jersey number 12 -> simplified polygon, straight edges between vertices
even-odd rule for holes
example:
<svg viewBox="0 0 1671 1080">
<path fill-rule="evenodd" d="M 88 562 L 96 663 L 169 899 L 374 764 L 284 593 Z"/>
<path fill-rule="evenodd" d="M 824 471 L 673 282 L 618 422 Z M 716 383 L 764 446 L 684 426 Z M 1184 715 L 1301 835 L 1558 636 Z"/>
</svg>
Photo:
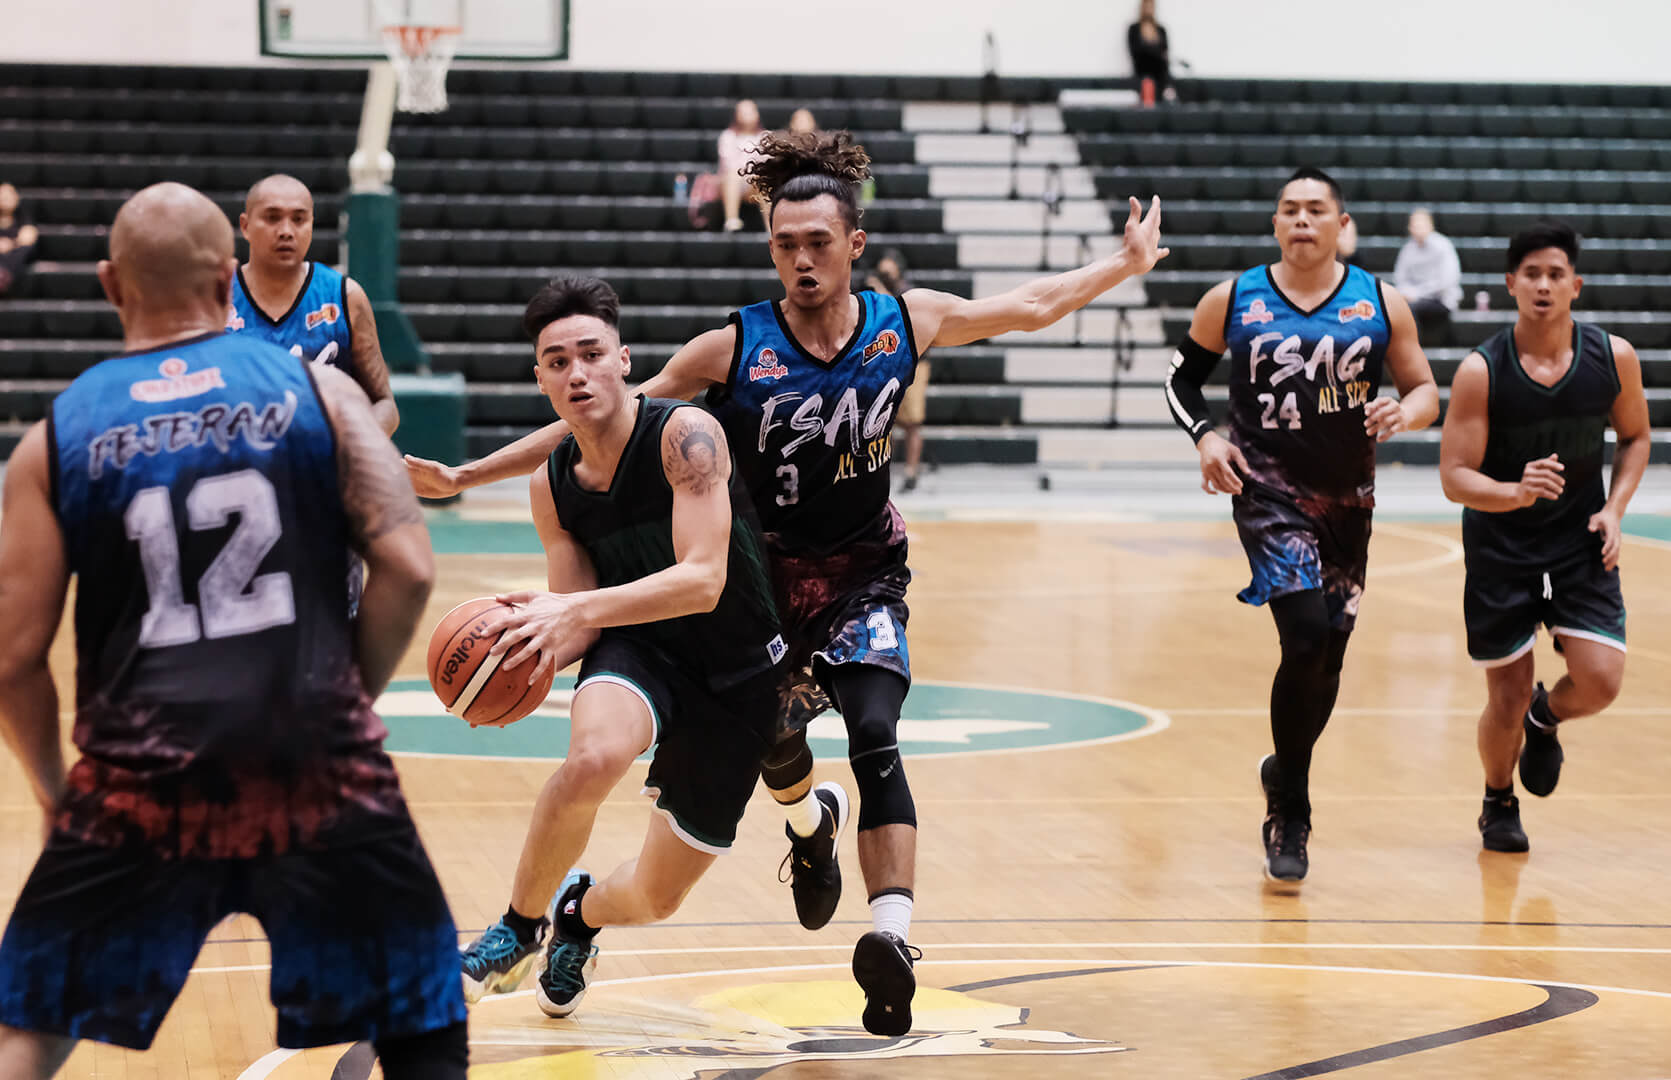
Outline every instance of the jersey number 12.
<svg viewBox="0 0 1671 1080">
<path fill-rule="evenodd" d="M 283 571 L 256 576 L 256 569 L 281 536 L 281 518 L 275 491 L 267 477 L 253 469 L 199 479 L 186 498 L 188 526 L 196 532 L 224 527 L 235 512 L 240 517 L 237 527 L 197 583 L 198 606 L 184 602 L 180 551 L 169 489 L 161 486 L 143 489 L 134 496 L 123 517 L 128 537 L 138 543 L 150 604 L 141 621 L 139 645 L 149 649 L 189 644 L 204 637 L 215 639 L 250 634 L 296 621 L 291 577 Z"/>
</svg>

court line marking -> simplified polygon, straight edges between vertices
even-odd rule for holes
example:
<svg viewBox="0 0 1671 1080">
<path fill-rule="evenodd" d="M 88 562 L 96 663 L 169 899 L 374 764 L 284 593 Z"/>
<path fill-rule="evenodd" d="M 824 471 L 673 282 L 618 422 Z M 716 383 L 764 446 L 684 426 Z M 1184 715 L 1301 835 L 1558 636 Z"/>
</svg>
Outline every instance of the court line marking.
<svg viewBox="0 0 1671 1080">
<path fill-rule="evenodd" d="M 915 921 L 916 926 L 1117 925 L 1331 926 L 1433 926 L 1471 929 L 1638 930 L 1660 931 L 1671 930 L 1671 923 L 1430 919 L 1342 918 L 1198 916 L 1115 917 L 1022 915 L 1010 918 L 922 918 Z M 638 930 L 688 930 L 727 928 L 796 927 L 800 924 L 783 921 L 714 921 L 663 923 L 641 925 Z M 268 944 L 266 937 L 209 939 L 205 946 Z M 837 919 L 828 924 L 833 927 L 870 926 L 868 919 Z M 472 938 L 483 933 L 482 929 L 458 929 L 459 938 Z M 250 970 L 266 970 L 268 965 L 254 965 Z M 237 968 L 219 968 L 225 972 Z"/>
<path fill-rule="evenodd" d="M 1320 950 L 1386 952 L 1448 951 L 1453 952 L 1518 952 L 1574 954 L 1671 955 L 1671 947 L 1566 946 L 1410 943 L 1206 942 L 1165 941 L 1161 942 L 1068 942 L 928 943 L 927 950 L 1021 950 L 1030 949 L 1061 950 L 1094 949 L 1119 950 L 1163 949 L 1286 950 Z M 809 953 L 850 950 L 850 946 L 844 942 L 825 945 L 677 947 L 608 950 L 606 956 L 619 957 Z M 189 974 L 249 973 L 270 970 L 270 964 L 194 967 Z M 976 963 L 984 961 L 934 961 L 940 963 Z M 666 973 L 660 977 L 672 977 L 675 973 Z"/>
<path fill-rule="evenodd" d="M 1477 716 L 1481 711 L 1481 707 L 1437 707 L 1431 708 L 1375 707 L 1336 707 L 1331 713 L 1332 717 L 1359 716 L 1363 717 L 1394 716 L 1426 717 L 1431 716 Z M 1177 707 L 1163 710 L 1172 716 L 1269 716 L 1269 707 Z M 1640 706 L 1624 707 L 1610 706 L 1603 712 L 1609 716 L 1637 716 L 1660 717 L 1671 715 L 1671 706 Z"/>
<path fill-rule="evenodd" d="M 299 1049 L 278 1048 L 272 1051 L 262 1057 L 240 1074 L 238 1080 L 263 1080 L 274 1072 L 286 1061 L 300 1053 Z"/>
<path fill-rule="evenodd" d="M 1555 979 L 1351 966 L 1150 958 L 1143 963 L 1179 967 L 1215 967 L 1401 976 L 1463 980 L 1525 986 L 1556 986 L 1599 993 L 1613 993 L 1671 1000 L 1671 992 L 1567 982 Z M 784 965 L 737 969 L 714 969 L 694 972 L 666 973 L 599 981 L 589 984 L 589 988 L 638 984 L 673 979 L 850 969 L 850 963 Z M 925 967 L 945 966 L 1057 964 L 1062 958 L 981 959 L 920 961 Z M 532 989 L 484 997 L 476 1006 L 533 996 Z M 1103 961 L 1074 958 L 1079 962 L 1122 963 L 1119 958 Z"/>
<path fill-rule="evenodd" d="M 1416 573 L 1463 561 L 1464 549 L 1460 542 L 1447 535 L 1437 534 L 1392 522 L 1376 522 L 1373 530 L 1410 539 L 1419 539 L 1437 543 L 1445 550 L 1440 554 L 1426 558 L 1374 569 L 1374 579 L 1379 579 Z"/>
<path fill-rule="evenodd" d="M 1399 976 L 1444 979 L 1524 986 L 1554 986 L 1588 991 L 1671 1000 L 1671 992 L 1575 983 L 1557 980 L 1458 973 L 1346 966 L 1191 960 L 1152 960 L 1146 962 L 1177 967 L 1223 968 Z M 681 979 L 850 969 L 850 962 L 802 965 L 784 965 L 739 969 L 716 969 L 694 972 L 668 973 L 592 982 L 588 989 Z M 928 967 L 949 967 L 979 965 L 1050 965 L 1060 963 L 1060 958 L 1015 958 L 923 961 Z M 237 1080 L 261 1080 L 297 1051 L 274 1051 L 240 1074 Z M 533 989 L 485 997 L 475 1005 L 477 1009 L 487 1005 L 531 997 Z M 286 1055 L 260 1073 L 254 1070 L 280 1053 Z M 483 1039 L 471 1039 L 472 1045 L 506 1045 Z M 1120 963 L 1118 959 L 1106 961 L 1084 959 L 1080 962 Z"/>
<path fill-rule="evenodd" d="M 1157 734 L 1171 727 L 1171 717 L 1166 711 L 1135 702 L 1096 695 L 1016 685 L 923 679 L 925 685 L 955 689 L 990 691 L 1030 695 L 1035 697 L 1067 699 L 1102 705 L 1138 714 L 1146 720 L 1143 725 L 1131 731 L 1088 739 L 1013 747 L 998 747 L 942 751 L 914 752 L 904 755 L 907 761 L 1030 753 L 1082 748 L 1133 740 Z M 419 751 L 387 751 L 391 756 L 472 761 L 521 762 L 547 763 L 564 761 L 562 757 L 454 754 Z"/>
</svg>

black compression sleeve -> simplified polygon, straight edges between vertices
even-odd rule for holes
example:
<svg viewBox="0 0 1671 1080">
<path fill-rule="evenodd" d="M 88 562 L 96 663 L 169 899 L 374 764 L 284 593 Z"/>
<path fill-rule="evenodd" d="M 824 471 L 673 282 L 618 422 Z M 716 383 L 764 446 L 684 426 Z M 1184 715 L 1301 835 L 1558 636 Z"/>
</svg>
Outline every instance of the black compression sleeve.
<svg viewBox="0 0 1671 1080">
<path fill-rule="evenodd" d="M 1197 442 L 1213 426 L 1202 388 L 1221 356 L 1200 345 L 1186 334 L 1175 353 L 1169 368 L 1166 383 L 1166 395 L 1170 411 L 1176 423 Z"/>
</svg>

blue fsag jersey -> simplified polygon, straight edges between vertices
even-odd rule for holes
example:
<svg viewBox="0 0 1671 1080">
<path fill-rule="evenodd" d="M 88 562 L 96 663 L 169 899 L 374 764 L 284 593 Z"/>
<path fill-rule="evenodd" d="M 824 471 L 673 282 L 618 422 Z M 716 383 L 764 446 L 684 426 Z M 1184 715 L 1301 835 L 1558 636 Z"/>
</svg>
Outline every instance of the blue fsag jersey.
<svg viewBox="0 0 1671 1080">
<path fill-rule="evenodd" d="M 351 339 L 346 290 L 346 277 L 331 267 L 310 261 L 307 276 L 290 310 L 272 319 L 253 302 L 245 286 L 242 268 L 237 272 L 232 287 L 232 301 L 226 330 L 272 342 L 308 362 L 329 363 L 352 375 Z"/>
<path fill-rule="evenodd" d="M 1364 407 L 1378 395 L 1390 330 L 1379 280 L 1359 267 L 1347 266 L 1338 290 L 1310 312 L 1297 307 L 1278 288 L 1267 265 L 1249 269 L 1236 280 L 1227 310 L 1225 333 L 1232 361 L 1229 391 L 1231 441 L 1244 452 L 1254 481 L 1295 496 L 1372 506 L 1376 440 L 1364 431 Z"/>
<path fill-rule="evenodd" d="M 708 406 L 724 427 L 739 469 L 756 505 L 763 529 L 776 549 L 790 551 L 830 551 L 873 524 L 888 505 L 892 423 L 902 393 L 914 377 L 917 349 L 904 301 L 889 295 L 868 291 L 856 294 L 861 308 L 854 334 L 833 360 L 824 363 L 799 346 L 776 301 L 759 302 L 731 315 L 739 331 L 728 383 L 709 394 Z"/>
</svg>

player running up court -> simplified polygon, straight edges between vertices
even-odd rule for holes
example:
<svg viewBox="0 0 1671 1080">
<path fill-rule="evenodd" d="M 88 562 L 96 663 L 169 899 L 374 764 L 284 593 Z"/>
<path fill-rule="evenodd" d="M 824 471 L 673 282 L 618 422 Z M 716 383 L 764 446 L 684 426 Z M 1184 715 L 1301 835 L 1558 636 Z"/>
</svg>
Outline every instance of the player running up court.
<svg viewBox="0 0 1671 1080">
<path fill-rule="evenodd" d="M 1466 570 L 1464 612 L 1470 657 L 1486 674 L 1487 703 L 1479 721 L 1478 746 L 1487 784 L 1479 827 L 1487 850 L 1521 852 L 1529 849 L 1512 783 L 1517 754 L 1522 784 L 1535 795 L 1546 796 L 1555 788 L 1563 759 L 1556 724 L 1597 713 L 1617 698 L 1625 665 L 1625 611 L 1620 586 L 1621 518 L 1648 465 L 1650 431 L 1639 358 L 1630 343 L 1598 327 L 1573 321 L 1571 307 L 1580 291 L 1578 235 L 1565 223 L 1549 222 L 1532 227 L 1510 241 L 1506 283 L 1518 309 L 1516 324 L 1493 335 L 1466 358 L 1455 376 L 1443 433 L 1440 473 L 1447 497 L 1462 504 Z M 1548 693 L 1534 678 L 1533 646 L 1539 624 L 1549 627 L 1568 670 Z M 1602 480 L 1607 425 L 1617 436 L 1610 489 Z"/>
<path fill-rule="evenodd" d="M 1345 652 L 1364 587 L 1373 502 L 1375 445 L 1399 432 L 1422 429 L 1436 418 L 1439 397 L 1408 305 L 1398 293 L 1363 270 L 1336 261 L 1339 232 L 1348 219 L 1339 186 L 1321 170 L 1301 168 L 1282 188 L 1273 222 L 1282 257 L 1210 289 L 1195 309 L 1191 329 L 1174 356 L 1166 391 L 1176 421 L 1197 441 L 1204 491 L 1232 494 L 1233 516 L 1252 571 L 1252 583 L 1238 594 L 1245 603 L 1270 604 L 1282 650 L 1269 701 L 1274 752 L 1261 761 L 1259 771 L 1268 806 L 1262 829 L 1266 874 L 1280 881 L 1300 881 L 1307 874 L 1310 825 L 1309 774 L 1312 752 L 1334 707 Z M 1229 441 L 1214 432 L 1201 388 L 1227 348 L 1232 358 L 1229 392 Z M 1384 368 L 1389 372 L 1401 399 L 1378 396 Z"/>
<path fill-rule="evenodd" d="M 386 363 L 381 353 L 374 312 L 363 287 L 331 267 L 307 259 L 313 232 L 313 200 L 309 189 L 294 177 L 275 173 L 250 187 L 238 225 L 249 246 L 249 261 L 237 270 L 226 329 L 276 343 L 308 362 L 333 365 L 353 377 L 372 401 L 373 412 L 385 433 L 392 434 L 400 422 Z"/>
<path fill-rule="evenodd" d="M 1146 218 L 1133 199 L 1120 252 L 1089 265 L 977 301 L 919 288 L 899 297 L 851 290 L 853 264 L 866 248 L 856 190 L 868 173 L 868 158 L 847 132 L 765 136 L 750 177 L 770 203 L 770 251 L 786 296 L 747 307 L 683 347 L 643 389 L 654 396 L 691 399 L 702 393 L 726 431 L 767 536 L 793 673 L 780 741 L 762 770 L 768 787 L 787 812 L 793 892 L 800 922 L 816 930 L 832 917 L 841 891 L 834 849 L 846 815 L 838 787 L 811 784 L 812 759 L 803 728 L 829 698 L 841 709 L 860 798 L 858 848 L 874 925 L 855 945 L 853 972 L 867 995 L 864 1025 L 875 1033 L 899 1035 L 910 1028 L 915 981 L 907 938 L 912 914 L 917 814 L 897 748 L 896 730 L 908 686 L 906 528 L 888 499 L 891 423 L 922 351 L 1050 325 L 1160 259 L 1158 202 Z M 555 446 L 564 429 L 559 424 L 526 437 L 483 460 L 458 469 L 408 458 L 416 482 L 423 494 L 446 493 L 532 469 Z"/>
<path fill-rule="evenodd" d="M 537 383 L 571 430 L 529 482 L 533 517 L 546 552 L 549 593 L 517 593 L 493 654 L 506 654 L 505 668 L 527 667 L 532 681 L 585 655 L 572 703 L 570 750 L 538 798 L 506 915 L 463 953 L 465 995 L 515 988 L 532 959 L 530 945 L 552 929 L 535 996 L 543 1012 L 565 1017 L 580 1003 L 597 951 L 592 941 L 599 928 L 667 919 L 719 854 L 729 849 L 774 737 L 784 646 L 773 599 L 763 539 L 718 423 L 699 407 L 627 393 L 628 353 L 618 334 L 619 299 L 607 283 L 591 278 L 560 278 L 543 287 L 527 305 L 523 326 L 535 345 Z M 599 805 L 642 752 L 654 746 L 645 790 L 656 795 L 656 809 L 640 854 L 600 882 L 573 867 L 586 845 Z M 521 914 L 540 911 L 556 891 L 544 920 Z"/>
<path fill-rule="evenodd" d="M 388 1078 L 464 1080 L 468 1049 L 454 923 L 406 808 L 372 703 L 405 651 L 434 580 L 424 519 L 396 451 L 377 426 L 363 393 L 342 373 L 308 365 L 272 344 L 222 332 L 235 264 L 231 225 L 211 201 L 186 186 L 165 183 L 140 191 L 118 212 L 99 278 L 120 316 L 128 352 L 83 372 L 23 439 L 7 467 L 0 544 L 0 619 L 9 635 L 0 663 L 0 730 L 21 761 L 51 831 L 0 942 L 0 1077 L 51 1077 L 80 1038 L 148 1048 L 210 931 L 230 912 L 255 915 L 272 943 L 271 989 L 281 1047 L 372 1040 Z M 58 696 L 47 663 L 71 575 L 75 574 L 76 743 L 83 754 L 66 775 L 59 752 Z M 352 547 L 373 570 L 355 623 L 342 584 Z"/>
</svg>

